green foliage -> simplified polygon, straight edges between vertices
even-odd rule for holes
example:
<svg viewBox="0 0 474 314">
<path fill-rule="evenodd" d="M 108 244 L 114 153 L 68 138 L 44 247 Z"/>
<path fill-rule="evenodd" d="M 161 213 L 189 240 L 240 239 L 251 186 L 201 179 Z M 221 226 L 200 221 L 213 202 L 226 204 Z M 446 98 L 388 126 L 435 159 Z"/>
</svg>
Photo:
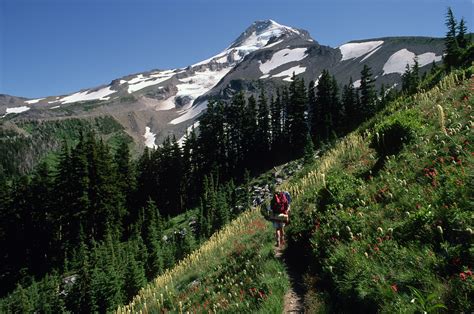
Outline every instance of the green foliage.
<svg viewBox="0 0 474 314">
<path fill-rule="evenodd" d="M 375 126 L 374 130 L 375 136 L 372 137 L 371 145 L 377 152 L 381 156 L 387 156 L 397 154 L 402 149 L 403 145 L 410 143 L 414 139 L 421 128 L 420 118 L 415 110 L 407 110 L 399 113 L 394 114 Z"/>
<path fill-rule="evenodd" d="M 353 142 L 345 147 L 352 151 L 341 153 L 330 163 L 324 155 L 307 169 L 308 173 L 324 171 L 325 178 L 307 186 L 300 195 L 294 198 L 292 223 L 288 231 L 290 248 L 310 263 L 309 268 L 313 275 L 317 286 L 311 288 L 326 292 L 329 309 L 335 312 L 349 312 L 355 308 L 365 312 L 409 312 L 472 311 L 473 286 L 472 263 L 474 251 L 472 241 L 472 176 L 474 162 L 472 151 L 473 138 L 470 129 L 473 101 L 467 80 L 451 80 L 464 76 L 461 71 L 444 79 L 438 87 L 428 93 L 400 99 L 388 104 L 385 110 L 364 126 L 370 129 L 370 141 Z M 439 128 L 437 103 L 445 108 L 446 134 Z M 384 161 L 384 167 L 376 173 L 370 172 L 378 162 L 372 146 Z M 295 185 L 313 181 L 305 177 Z M 368 129 L 360 129 L 360 134 L 368 134 Z"/>
<path fill-rule="evenodd" d="M 16 127 L 12 128 L 6 124 L 0 123 L 0 140 L 2 144 L 0 147 L 0 165 L 9 177 L 29 172 L 35 165 L 49 154 L 55 151 L 58 151 L 64 140 L 70 145 L 77 143 L 80 133 L 85 133 L 91 130 L 95 131 L 115 147 L 122 141 L 130 143 L 131 139 L 124 131 L 122 127 L 113 117 L 106 116 L 88 119 L 68 119 L 44 121 L 20 121 L 16 122 Z M 48 160 L 53 159 L 49 156 Z"/>
</svg>

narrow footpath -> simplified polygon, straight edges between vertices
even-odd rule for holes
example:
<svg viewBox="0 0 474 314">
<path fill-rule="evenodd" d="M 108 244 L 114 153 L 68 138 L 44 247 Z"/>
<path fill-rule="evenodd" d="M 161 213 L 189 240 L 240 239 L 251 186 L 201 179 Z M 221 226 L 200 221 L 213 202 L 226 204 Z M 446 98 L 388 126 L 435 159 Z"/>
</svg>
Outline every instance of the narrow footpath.
<svg viewBox="0 0 474 314">
<path fill-rule="evenodd" d="M 279 248 L 275 247 L 275 257 L 281 260 L 286 266 L 287 272 L 290 282 L 290 287 L 285 295 L 284 300 L 284 308 L 283 313 L 304 313 L 304 306 L 303 302 L 304 298 L 304 290 L 302 274 L 289 263 L 285 257 L 284 248 Z"/>
</svg>

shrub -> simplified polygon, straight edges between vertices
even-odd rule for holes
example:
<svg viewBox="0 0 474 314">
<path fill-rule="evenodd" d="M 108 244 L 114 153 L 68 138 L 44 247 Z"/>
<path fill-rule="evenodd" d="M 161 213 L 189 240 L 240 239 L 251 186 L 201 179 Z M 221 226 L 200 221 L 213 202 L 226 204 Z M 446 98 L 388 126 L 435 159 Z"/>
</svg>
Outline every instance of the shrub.
<svg viewBox="0 0 474 314">
<path fill-rule="evenodd" d="M 394 114 L 387 118 L 381 123 L 375 126 L 374 131 L 375 134 L 372 138 L 371 143 L 371 147 L 375 149 L 380 156 L 385 156 L 394 155 L 400 152 L 403 146 L 404 145 L 410 143 L 421 129 L 421 124 L 419 116 L 414 110 L 407 110 Z"/>
</svg>

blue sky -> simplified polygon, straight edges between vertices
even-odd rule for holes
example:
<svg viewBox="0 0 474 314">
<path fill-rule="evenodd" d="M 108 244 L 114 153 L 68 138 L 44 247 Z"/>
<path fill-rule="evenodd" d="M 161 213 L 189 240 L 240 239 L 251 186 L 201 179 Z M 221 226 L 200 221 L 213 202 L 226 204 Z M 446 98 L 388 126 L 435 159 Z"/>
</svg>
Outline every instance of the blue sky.
<svg viewBox="0 0 474 314">
<path fill-rule="evenodd" d="M 282 24 L 308 30 L 313 38 L 321 44 L 335 47 L 350 40 L 402 35 L 413 35 L 443 37 L 445 33 L 444 18 L 447 7 L 451 6 L 457 18 L 464 17 L 471 32 L 473 21 L 473 0 L 257 0 L 0 0 L 0 93 L 32 98 L 71 93 L 84 88 L 107 84 L 112 80 L 128 74 L 155 69 L 165 69 L 183 67 L 212 56 L 224 49 L 235 39 L 255 20 L 273 19 Z"/>
</svg>

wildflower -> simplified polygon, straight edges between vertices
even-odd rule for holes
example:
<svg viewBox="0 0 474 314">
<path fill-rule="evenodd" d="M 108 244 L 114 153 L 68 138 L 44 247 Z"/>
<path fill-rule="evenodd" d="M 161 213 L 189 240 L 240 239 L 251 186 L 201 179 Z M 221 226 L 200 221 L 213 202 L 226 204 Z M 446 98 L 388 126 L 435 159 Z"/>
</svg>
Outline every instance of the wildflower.
<svg viewBox="0 0 474 314">
<path fill-rule="evenodd" d="M 387 230 L 389 234 L 393 234 L 393 228 L 388 228 Z"/>
<path fill-rule="evenodd" d="M 369 258 L 369 256 L 367 252 L 364 252 L 365 257 L 368 258 Z"/>
<path fill-rule="evenodd" d="M 411 303 L 415 303 L 415 298 L 414 298 L 409 302 Z"/>
<path fill-rule="evenodd" d="M 379 233 L 383 233 L 383 229 L 380 227 L 378 227 L 377 230 Z"/>
<path fill-rule="evenodd" d="M 463 281 L 464 281 L 468 278 L 467 277 L 466 273 L 462 272 L 459 274 L 460 279 Z"/>
<path fill-rule="evenodd" d="M 346 226 L 346 230 L 349 232 L 351 232 L 351 228 L 348 226 Z"/>
<path fill-rule="evenodd" d="M 393 292 L 397 292 L 398 290 L 398 288 L 396 284 L 392 284 L 394 285 L 391 285 L 391 288 Z"/>
<path fill-rule="evenodd" d="M 438 232 L 442 235 L 443 235 L 443 228 L 442 227 L 438 225 L 437 228 Z"/>
</svg>

